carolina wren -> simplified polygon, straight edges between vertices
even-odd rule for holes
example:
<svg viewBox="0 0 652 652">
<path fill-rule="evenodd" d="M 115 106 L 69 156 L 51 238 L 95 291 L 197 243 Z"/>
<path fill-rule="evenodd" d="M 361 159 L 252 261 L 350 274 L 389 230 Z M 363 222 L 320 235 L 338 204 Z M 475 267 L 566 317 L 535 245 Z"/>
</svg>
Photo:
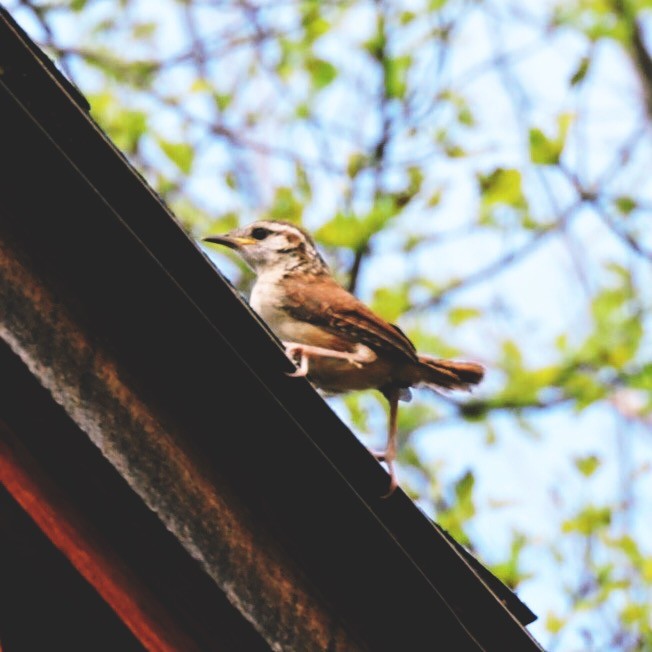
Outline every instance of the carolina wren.
<svg viewBox="0 0 652 652">
<path fill-rule="evenodd" d="M 335 281 L 310 236 L 298 226 L 281 221 L 259 221 L 222 235 L 206 237 L 204 241 L 224 245 L 236 250 L 258 275 L 250 296 L 250 304 L 282 341 L 291 360 L 299 365 L 291 376 L 307 376 L 313 384 L 329 393 L 339 393 L 355 390 L 378 389 L 389 402 L 389 423 L 386 450 L 373 455 L 387 464 L 391 480 L 387 497 L 396 489 L 397 482 L 393 464 L 396 454 L 397 414 L 399 398 L 409 398 L 409 387 L 422 385 L 435 390 L 469 389 L 481 381 L 485 370 L 480 364 L 445 360 L 417 353 L 413 344 L 398 327 L 383 320 Z"/>
</svg>

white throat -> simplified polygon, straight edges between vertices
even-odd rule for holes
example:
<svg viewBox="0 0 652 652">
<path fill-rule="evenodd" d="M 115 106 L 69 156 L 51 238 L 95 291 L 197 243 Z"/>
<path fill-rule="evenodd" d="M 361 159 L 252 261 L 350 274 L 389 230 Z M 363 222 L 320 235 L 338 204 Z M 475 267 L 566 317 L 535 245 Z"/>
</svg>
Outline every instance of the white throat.
<svg viewBox="0 0 652 652">
<path fill-rule="evenodd" d="M 274 331 L 275 328 L 272 322 L 279 318 L 277 312 L 282 302 L 282 298 L 284 293 L 281 283 L 287 272 L 284 265 L 269 267 L 258 274 L 250 295 L 250 305 L 270 326 Z"/>
</svg>

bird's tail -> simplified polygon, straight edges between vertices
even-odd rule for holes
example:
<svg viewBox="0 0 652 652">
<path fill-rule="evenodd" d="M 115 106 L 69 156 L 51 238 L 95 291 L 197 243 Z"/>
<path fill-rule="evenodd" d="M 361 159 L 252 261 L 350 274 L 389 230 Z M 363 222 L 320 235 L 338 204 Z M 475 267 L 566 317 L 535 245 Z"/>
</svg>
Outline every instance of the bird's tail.
<svg viewBox="0 0 652 652">
<path fill-rule="evenodd" d="M 451 389 L 469 390 L 480 382 L 484 375 L 484 368 L 477 363 L 456 361 L 436 358 L 426 355 L 419 355 L 420 384 L 435 390 Z"/>
</svg>

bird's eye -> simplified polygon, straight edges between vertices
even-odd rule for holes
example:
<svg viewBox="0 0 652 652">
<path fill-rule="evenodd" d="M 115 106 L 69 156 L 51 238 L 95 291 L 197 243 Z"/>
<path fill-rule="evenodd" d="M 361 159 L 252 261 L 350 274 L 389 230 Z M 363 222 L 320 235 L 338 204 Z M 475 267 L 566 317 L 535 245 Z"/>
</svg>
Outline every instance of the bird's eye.
<svg viewBox="0 0 652 652">
<path fill-rule="evenodd" d="M 254 239 L 259 240 L 264 240 L 271 233 L 267 228 L 257 227 L 252 230 L 251 235 Z"/>
</svg>

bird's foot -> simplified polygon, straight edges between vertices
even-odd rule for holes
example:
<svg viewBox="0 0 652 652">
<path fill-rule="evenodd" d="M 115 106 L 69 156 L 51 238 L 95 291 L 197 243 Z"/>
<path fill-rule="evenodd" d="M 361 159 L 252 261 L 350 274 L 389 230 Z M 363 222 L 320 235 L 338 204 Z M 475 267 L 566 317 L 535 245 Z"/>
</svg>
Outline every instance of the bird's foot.
<svg viewBox="0 0 652 652">
<path fill-rule="evenodd" d="M 390 484 L 388 490 L 385 494 L 381 495 L 381 499 L 386 499 L 390 497 L 394 492 L 398 486 L 398 482 L 394 468 L 393 461 L 389 461 L 385 458 L 385 463 L 387 466 L 390 477 Z"/>
<path fill-rule="evenodd" d="M 355 367 L 360 368 L 376 359 L 376 354 L 366 347 L 357 347 L 354 352 L 339 351 L 316 346 L 291 342 L 283 342 L 285 348 L 286 354 L 292 362 L 296 364 L 298 359 L 298 367 L 296 371 L 287 374 L 292 377 L 300 377 L 308 375 L 309 358 L 323 358 L 340 359 L 345 360 Z"/>
<path fill-rule="evenodd" d="M 369 451 L 377 461 L 385 463 L 390 477 L 390 484 L 387 493 L 381 495 L 381 499 L 386 499 L 392 495 L 398 486 L 397 476 L 396 475 L 393 462 L 395 457 L 395 453 L 392 450 L 378 451 L 369 450 Z"/>
<path fill-rule="evenodd" d="M 294 372 L 287 372 L 288 377 L 303 377 L 308 374 L 309 358 L 304 349 L 303 345 L 295 343 L 290 343 L 284 342 L 285 350 L 286 354 L 292 363 L 297 364 L 297 354 L 299 357 L 297 368 Z"/>
</svg>

